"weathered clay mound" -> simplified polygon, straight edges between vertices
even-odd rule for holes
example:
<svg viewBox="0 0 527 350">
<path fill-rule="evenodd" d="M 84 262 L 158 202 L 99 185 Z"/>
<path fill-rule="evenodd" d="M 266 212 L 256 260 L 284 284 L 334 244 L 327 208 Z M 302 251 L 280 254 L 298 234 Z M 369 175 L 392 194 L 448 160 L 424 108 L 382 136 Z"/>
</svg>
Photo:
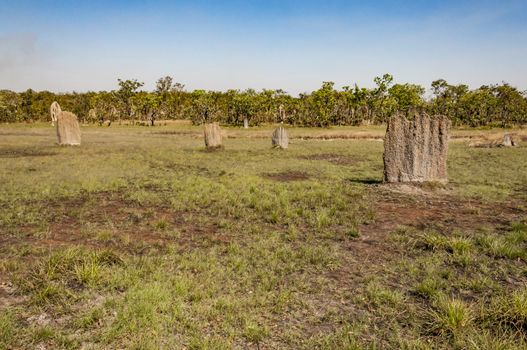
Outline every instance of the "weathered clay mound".
<svg viewBox="0 0 527 350">
<path fill-rule="evenodd" d="M 57 119 L 56 129 L 58 141 L 59 145 L 81 145 L 81 134 L 79 124 L 76 115 L 70 112 L 63 111 L 58 114 Z"/>
<path fill-rule="evenodd" d="M 444 116 L 437 116 L 433 117 L 423 114 L 417 116 L 411 121 L 402 116 L 394 116 L 389 119 L 384 145 L 384 181 L 389 182 L 421 182 L 430 181 L 447 182 L 447 158 L 449 131 L 451 124 L 450 120 Z"/>
<path fill-rule="evenodd" d="M 205 144 L 207 148 L 207 149 L 212 150 L 222 148 L 222 139 L 221 130 L 218 123 L 211 123 L 209 124 L 205 124 L 204 131 Z"/>
<path fill-rule="evenodd" d="M 52 124 L 53 126 L 56 121 L 57 121 L 58 116 L 62 110 L 61 109 L 60 105 L 55 101 L 51 104 L 50 108 L 50 112 Z"/>
<path fill-rule="evenodd" d="M 287 149 L 288 147 L 289 140 L 288 135 L 286 129 L 282 126 L 281 126 L 274 130 L 274 131 L 272 135 L 272 145 L 274 148 Z"/>
</svg>

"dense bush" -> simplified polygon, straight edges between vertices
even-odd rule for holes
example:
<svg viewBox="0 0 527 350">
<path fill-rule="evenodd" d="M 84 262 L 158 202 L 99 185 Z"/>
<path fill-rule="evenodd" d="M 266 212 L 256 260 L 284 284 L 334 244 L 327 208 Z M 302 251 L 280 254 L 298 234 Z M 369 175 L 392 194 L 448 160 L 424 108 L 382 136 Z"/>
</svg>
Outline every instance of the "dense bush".
<svg viewBox="0 0 527 350">
<path fill-rule="evenodd" d="M 434 81 L 431 85 L 431 96 L 425 97 L 425 87 L 412 84 L 394 84 L 392 75 L 386 74 L 373 80 L 376 86 L 372 89 L 346 86 L 341 90 L 335 90 L 333 82 L 323 82 L 321 89 L 294 97 L 281 90 L 229 90 L 225 92 L 198 90 L 190 92 L 184 90 L 184 84 L 174 83 L 172 77 L 165 77 L 158 80 L 155 91 L 150 92 L 138 90 L 144 85 L 136 80 L 118 80 L 118 90 L 97 92 L 55 94 L 47 91 L 37 92 L 30 90 L 20 93 L 4 90 L 0 92 L 0 122 L 49 121 L 49 106 L 55 99 L 65 109 L 76 113 L 83 122 L 101 123 L 107 120 L 120 122 L 122 120 L 147 121 L 153 125 L 157 119 L 190 119 L 196 125 L 210 120 L 232 125 L 243 125 L 243 120 L 247 118 L 251 124 L 282 122 L 300 126 L 314 126 L 323 127 L 335 125 L 380 124 L 394 113 L 410 114 L 417 111 L 448 115 L 455 125 L 484 126 L 491 125 L 504 126 L 527 124 L 527 94 L 507 84 L 484 86 L 471 91 L 467 85 L 450 85 L 444 80 Z"/>
</svg>

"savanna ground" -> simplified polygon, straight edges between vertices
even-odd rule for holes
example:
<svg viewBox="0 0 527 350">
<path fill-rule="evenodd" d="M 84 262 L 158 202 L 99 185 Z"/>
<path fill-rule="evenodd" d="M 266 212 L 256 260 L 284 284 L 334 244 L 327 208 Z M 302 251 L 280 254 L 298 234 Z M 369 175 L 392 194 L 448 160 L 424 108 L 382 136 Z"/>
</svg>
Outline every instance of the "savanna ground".
<svg viewBox="0 0 527 350">
<path fill-rule="evenodd" d="M 286 152 L 270 148 L 271 128 L 227 129 L 224 151 L 205 152 L 200 128 L 175 123 L 151 128 L 134 126 L 84 127 L 82 147 L 57 147 L 53 128 L 48 125 L 5 125 L 0 128 L 0 348 L 13 349 L 99 348 L 174 349 L 432 349 L 525 349 L 527 344 L 527 139 L 515 148 L 468 148 L 469 138 L 502 134 L 501 130 L 455 130 L 449 147 L 449 185 L 393 186 L 382 184 L 382 127 L 315 129 L 290 129 L 291 143 Z"/>
</svg>

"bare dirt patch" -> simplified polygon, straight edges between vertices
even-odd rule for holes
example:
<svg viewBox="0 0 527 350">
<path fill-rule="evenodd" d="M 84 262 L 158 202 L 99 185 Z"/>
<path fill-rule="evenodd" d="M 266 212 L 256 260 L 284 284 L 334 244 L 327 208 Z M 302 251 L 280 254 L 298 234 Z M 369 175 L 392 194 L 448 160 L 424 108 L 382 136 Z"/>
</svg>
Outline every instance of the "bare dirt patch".
<svg viewBox="0 0 527 350">
<path fill-rule="evenodd" d="M 307 180 L 310 178 L 308 174 L 304 172 L 296 171 L 287 171 L 289 172 L 274 173 L 270 173 L 262 174 L 263 177 L 276 181 L 283 182 L 302 181 Z"/>
<path fill-rule="evenodd" d="M 299 157 L 299 159 L 315 160 L 320 161 L 327 161 L 333 164 L 338 165 L 348 166 L 358 164 L 356 163 L 362 162 L 360 158 L 355 156 L 335 154 L 316 154 L 312 155 Z"/>
<path fill-rule="evenodd" d="M 1 245 L 6 248 L 27 245 L 52 249 L 68 246 L 84 246 L 94 248 L 109 248 L 132 254 L 141 254 L 154 250 L 164 250 L 170 245 L 181 251 L 217 243 L 228 243 L 231 239 L 228 234 L 219 229 L 219 225 L 214 221 L 196 223 L 192 218 L 199 213 L 174 210 L 168 205 L 153 205 L 143 206 L 135 202 L 123 198 L 119 192 L 100 192 L 87 194 L 72 198 L 60 199 L 47 203 L 48 209 L 52 214 L 46 232 L 35 234 L 37 227 L 19 227 L 16 235 L 4 235 L 0 241 Z"/>
<path fill-rule="evenodd" d="M 13 305 L 19 304 L 20 303 L 27 299 L 22 296 L 16 295 L 16 289 L 12 283 L 8 281 L 2 281 L 0 278 L 0 308 L 7 308 Z"/>
<path fill-rule="evenodd" d="M 506 230 L 511 222 L 520 221 L 527 217 L 527 208 L 519 202 L 515 201 L 494 203 L 473 199 L 462 199 L 448 194 L 447 190 L 442 188 L 430 190 L 425 187 L 416 187 L 413 191 L 407 192 L 408 186 L 403 185 L 403 190 L 394 185 L 373 185 L 370 201 L 373 205 L 375 219 L 360 226 L 360 238 L 350 243 L 350 248 L 360 255 L 367 255 L 363 258 L 369 259 L 379 257 L 383 260 L 388 256 L 395 253 L 393 246 L 387 238 L 390 233 L 402 227 L 414 228 L 420 230 L 433 230 L 444 233 L 459 231 L 468 233 L 483 229 L 490 228 L 498 230 Z"/>
</svg>

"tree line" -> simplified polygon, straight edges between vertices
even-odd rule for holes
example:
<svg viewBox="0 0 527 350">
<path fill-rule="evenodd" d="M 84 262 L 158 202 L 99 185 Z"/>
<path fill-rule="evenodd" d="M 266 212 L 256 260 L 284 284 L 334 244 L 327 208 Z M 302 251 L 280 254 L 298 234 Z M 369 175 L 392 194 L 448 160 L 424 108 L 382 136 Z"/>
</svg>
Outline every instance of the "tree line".
<svg viewBox="0 0 527 350">
<path fill-rule="evenodd" d="M 186 91 L 184 85 L 175 81 L 169 75 L 157 81 L 154 91 L 141 90 L 144 84 L 135 79 L 127 80 L 118 79 L 117 89 L 110 91 L 58 94 L 47 91 L 36 92 L 30 89 L 20 93 L 7 90 L 0 90 L 0 122 L 32 122 L 49 120 L 49 106 L 56 100 L 63 108 L 76 114 L 83 123 L 119 123 L 124 120 L 155 126 L 155 120 L 180 119 L 189 119 L 196 124 L 214 121 L 230 125 L 243 125 L 245 119 L 252 125 L 281 122 L 293 125 L 323 127 L 334 125 L 380 124 L 396 112 L 410 116 L 418 112 L 446 115 L 451 119 L 454 125 L 506 127 L 527 124 L 527 93 L 506 83 L 482 86 L 472 90 L 465 84 L 452 85 L 442 79 L 432 82 L 429 96 L 425 96 L 426 89 L 420 85 L 395 83 L 390 73 L 374 79 L 375 87 L 365 88 L 356 85 L 335 89 L 333 82 L 323 82 L 321 87 L 317 90 L 294 97 L 279 89 L 210 91 L 202 90 Z"/>
</svg>

